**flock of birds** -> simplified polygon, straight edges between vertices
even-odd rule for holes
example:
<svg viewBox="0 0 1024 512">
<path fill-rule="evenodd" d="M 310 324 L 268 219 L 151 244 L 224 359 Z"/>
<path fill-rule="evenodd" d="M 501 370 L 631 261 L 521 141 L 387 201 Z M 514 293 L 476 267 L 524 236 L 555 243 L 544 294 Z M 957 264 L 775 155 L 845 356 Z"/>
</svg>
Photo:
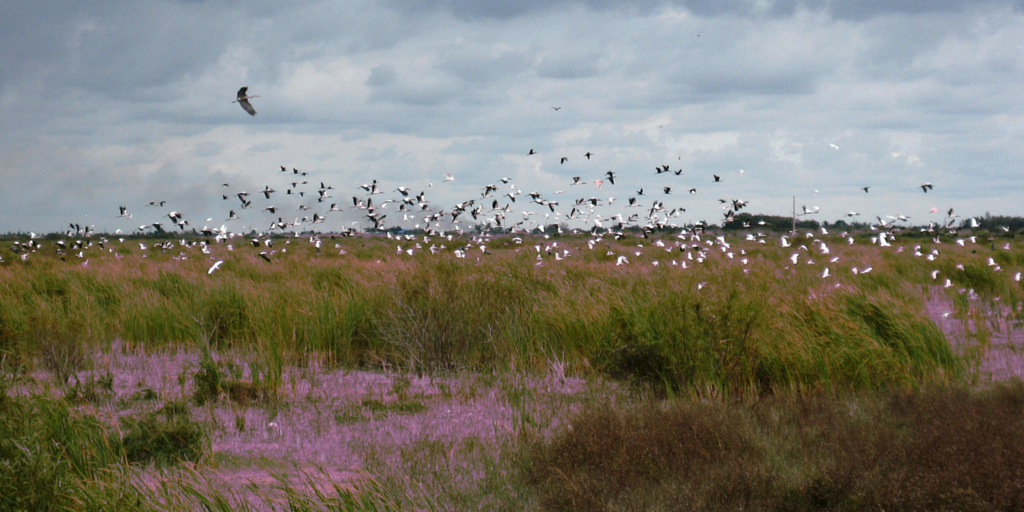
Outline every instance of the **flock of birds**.
<svg viewBox="0 0 1024 512">
<path fill-rule="evenodd" d="M 608 256 L 614 256 L 617 265 L 626 265 L 649 249 L 666 255 L 652 259 L 651 264 L 687 267 L 719 255 L 746 265 L 750 262 L 745 250 L 735 251 L 723 235 L 709 235 L 707 222 L 676 223 L 686 209 L 680 205 L 668 206 L 664 203 L 678 190 L 692 196 L 700 192 L 696 186 L 661 185 L 659 190 L 636 189 L 624 200 L 581 193 L 571 200 L 562 199 L 565 192 L 561 189 L 548 196 L 538 192 L 526 192 L 506 177 L 484 186 L 477 196 L 445 208 L 434 203 L 426 191 L 435 186 L 431 181 L 420 191 L 407 186 L 386 187 L 375 179 L 347 190 L 329 185 L 306 170 L 280 165 L 273 182 L 253 192 L 231 188 L 231 183 L 220 183 L 220 200 L 229 203 L 226 216 L 219 222 L 210 217 L 201 228 L 194 228 L 184 213 L 167 208 L 167 199 L 151 200 L 142 207 L 166 210 L 156 220 L 111 234 L 122 244 L 129 233 L 194 232 L 234 250 L 234 239 L 245 238 L 268 263 L 277 252 L 274 239 L 287 234 L 306 239 L 320 255 L 326 236 L 352 236 L 364 231 L 382 234 L 395 241 L 398 254 L 411 256 L 419 252 L 441 253 L 453 242 L 452 253 L 459 258 L 488 255 L 487 245 L 496 236 L 510 236 L 518 244 L 524 244 L 523 234 L 543 235 L 543 242 L 533 245 L 538 265 L 567 258 L 583 247 L 560 246 L 554 234 L 589 234 L 587 249 L 600 248 L 605 239 L 640 238 L 633 251 L 615 254 L 607 243 Z M 822 265 L 821 278 L 832 276 L 828 263 L 837 263 L 827 243 L 855 243 L 855 236 L 869 236 L 872 244 L 888 248 L 902 229 L 908 229 L 909 216 L 893 215 L 869 224 L 871 235 L 855 235 L 844 231 L 830 236 L 827 228 L 804 234 L 812 242 L 799 244 L 796 232 L 777 239 L 782 248 L 793 247 L 790 264 Z M 57 240 L 55 251 L 63 259 L 70 255 L 84 259 L 82 266 L 88 266 L 87 252 L 95 247 L 114 252 L 106 233 L 94 242 L 93 226 L 71 223 L 66 234 L 72 241 Z M 951 207 L 942 222 L 932 222 L 921 230 L 931 233 L 938 245 L 944 236 L 957 244 L 976 243 L 976 237 L 960 237 L 958 227 L 978 227 L 977 219 L 960 220 Z M 223 260 L 216 259 L 207 240 L 179 240 L 148 245 L 139 242 L 140 250 L 180 251 L 176 258 L 189 258 L 186 249 L 198 249 L 214 262 L 207 272 L 213 273 L 223 267 Z M 567 186 L 572 190 L 585 186 L 593 191 L 616 186 L 617 173 L 610 171 L 589 176 L 574 176 Z M 317 228 L 336 212 L 356 212 L 367 221 L 323 232 Z M 748 200 L 720 198 L 724 223 L 736 223 L 739 212 L 749 205 Z M 38 236 L 31 234 L 28 241 L 15 242 L 10 249 L 23 260 L 43 248 Z M 230 229 L 227 224 L 241 222 L 240 214 L 251 210 L 265 216 L 264 228 Z M 768 236 L 757 231 L 765 222 L 743 223 L 745 241 L 768 244 Z M 256 116 L 247 87 L 241 87 L 234 99 L 248 115 Z M 654 166 L 654 174 L 672 179 L 683 175 L 683 171 L 663 164 Z M 669 243 L 657 236 L 646 244 L 644 238 L 670 227 L 677 238 Z M 939 255 L 937 248 L 925 254 L 918 245 L 912 255 L 934 261 Z M 708 186 L 722 186 L 723 175 L 713 174 L 705 181 Z M 122 205 L 116 218 L 134 219 L 134 213 Z M 798 216 L 818 214 L 820 208 L 803 206 Z M 589 227 L 582 229 L 562 228 L 569 220 Z M 920 185 L 923 194 L 935 189 L 931 182 Z M 853 274 L 866 274 L 873 269 L 852 267 Z M 439 185 L 454 181 L 455 177 L 445 173 Z M 618 204 L 621 208 L 615 214 L 607 214 L 607 207 Z M 597 155 L 589 151 L 580 156 L 588 162 Z M 989 265 L 995 271 L 1003 270 L 990 257 Z M 568 156 L 559 156 L 561 166 L 570 161 Z M 524 153 L 531 157 L 539 154 L 532 148 Z M 298 208 L 274 205 L 300 203 Z M 341 255 L 346 253 L 340 244 L 334 244 Z M 852 211 L 846 215 L 852 219 L 861 215 Z M 863 193 L 870 193 L 872 186 L 864 186 Z M 1020 282 L 1020 271 L 1013 276 Z M 944 286 L 953 286 L 947 278 Z M 931 278 L 938 279 L 938 269 Z"/>
<path fill-rule="evenodd" d="M 270 233 L 296 231 L 318 232 L 326 221 L 341 217 L 340 212 L 357 212 L 363 223 L 357 221 L 339 229 L 328 229 L 342 235 L 350 235 L 363 229 L 376 232 L 397 228 L 434 234 L 447 230 L 463 233 L 469 218 L 487 232 L 521 233 L 572 223 L 586 226 L 595 233 L 607 230 L 620 231 L 628 227 L 641 228 L 645 233 L 675 225 L 686 210 L 682 204 L 666 205 L 677 192 L 691 196 L 702 192 L 693 184 L 678 186 L 678 177 L 683 176 L 683 169 L 673 169 L 667 164 L 654 166 L 654 175 L 671 177 L 654 191 L 642 187 L 628 192 L 625 201 L 585 193 L 568 200 L 562 198 L 566 191 L 558 190 L 550 195 L 526 191 L 506 177 L 484 186 L 477 196 L 444 208 L 431 201 L 427 191 L 435 185 L 431 182 L 417 192 L 410 186 L 387 187 L 375 180 L 352 188 L 351 205 L 343 188 L 337 188 L 313 177 L 310 172 L 281 165 L 274 183 L 254 192 L 232 189 L 228 182 L 221 185 L 221 200 L 235 202 L 223 219 L 206 218 L 206 222 L 225 222 L 220 228 L 202 227 L 203 234 L 229 231 L 226 224 L 242 220 L 248 209 L 266 215 L 260 224 L 250 215 L 245 218 L 252 222 L 238 232 L 264 231 Z M 134 228 L 135 232 L 179 230 L 183 232 L 194 227 L 182 213 L 172 209 L 158 219 Z M 615 186 L 617 175 L 613 170 L 594 176 L 573 176 L 568 186 L 571 192 L 592 186 L 594 190 Z M 720 198 L 724 223 L 735 223 L 737 214 L 750 203 L 739 198 Z M 257 111 L 249 101 L 260 96 L 248 94 L 248 87 L 240 87 L 233 102 L 254 117 Z M 886 228 L 909 219 L 903 214 L 886 219 L 878 218 L 879 226 Z M 723 175 L 711 174 L 706 184 L 713 187 L 723 187 Z M 956 222 L 956 216 L 950 208 L 943 226 L 950 229 Z M 803 206 L 800 216 L 820 214 L 820 208 Z M 127 206 L 120 206 L 118 218 L 133 217 Z M 145 205 L 163 208 L 167 200 L 155 200 Z M 439 183 L 443 184 L 456 180 L 447 172 Z M 595 155 L 588 151 L 581 155 L 588 164 Z M 930 182 L 919 186 L 926 193 L 934 188 Z M 567 155 L 557 158 L 562 166 L 570 160 Z M 527 156 L 539 155 L 532 147 L 526 152 Z M 617 204 L 622 207 L 611 213 L 606 210 Z M 852 218 L 862 215 L 852 211 L 845 215 Z M 81 231 L 81 225 L 71 225 L 75 231 Z M 255 206 L 252 201 L 260 196 L 262 200 Z M 861 188 L 868 194 L 871 186 Z"/>
</svg>

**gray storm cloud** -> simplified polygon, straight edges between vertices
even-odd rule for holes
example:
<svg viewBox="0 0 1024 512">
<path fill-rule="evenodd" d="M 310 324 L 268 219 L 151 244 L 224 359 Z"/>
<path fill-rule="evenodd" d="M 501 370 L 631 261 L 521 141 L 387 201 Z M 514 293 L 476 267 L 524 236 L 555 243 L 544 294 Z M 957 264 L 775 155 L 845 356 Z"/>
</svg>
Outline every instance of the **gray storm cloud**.
<svg viewBox="0 0 1024 512">
<path fill-rule="evenodd" d="M 569 185 L 574 175 L 595 179 L 610 170 L 620 174 L 615 186 L 585 191 L 622 199 L 642 188 L 661 190 L 665 176 L 655 176 L 654 166 L 668 164 L 684 171 L 672 186 L 701 192 L 667 199 L 688 210 L 683 221 L 716 220 L 721 214 L 718 198 L 744 198 L 755 212 L 786 214 L 793 200 L 820 203 L 822 220 L 836 220 L 852 209 L 870 216 L 901 213 L 926 223 L 929 209 L 954 207 L 966 214 L 1021 214 L 1024 101 L 1016 92 L 1024 75 L 1024 15 L 1019 2 L 470 2 L 471 1 L 7 3 L 0 18 L 0 232 L 60 230 L 72 221 L 95 223 L 99 229 L 133 229 L 164 214 L 146 205 L 157 198 L 201 224 L 223 220 L 239 199 L 223 199 L 225 192 L 253 194 L 267 186 L 295 188 L 295 197 L 280 196 L 280 208 L 295 217 L 300 204 L 325 210 L 329 204 L 298 196 L 299 185 L 292 187 L 279 166 L 308 172 L 308 179 L 334 186 L 330 202 L 349 204 L 363 182 L 379 178 L 390 192 L 403 185 L 429 193 L 432 202 L 443 208 L 480 195 L 480 188 L 506 176 L 525 190 L 569 196 L 585 194 Z M 242 84 L 258 95 L 252 117 L 230 102 Z M 272 220 L 269 213 L 240 212 L 246 225 L 262 229 Z M 337 215 L 334 227 L 360 220 L 356 213 Z M 136 213 L 132 220 L 116 219 L 119 204 Z M 937 187 L 926 195 L 916 188 L 926 180 Z M 725 176 L 722 186 L 711 183 L 712 174 Z"/>
</svg>

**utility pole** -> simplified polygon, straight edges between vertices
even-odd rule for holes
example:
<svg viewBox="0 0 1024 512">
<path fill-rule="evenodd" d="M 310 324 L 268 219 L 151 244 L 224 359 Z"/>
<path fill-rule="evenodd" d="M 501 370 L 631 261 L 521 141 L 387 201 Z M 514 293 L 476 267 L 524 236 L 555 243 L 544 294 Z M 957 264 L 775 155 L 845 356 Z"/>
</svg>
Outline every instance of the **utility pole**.
<svg viewBox="0 0 1024 512">
<path fill-rule="evenodd" d="M 793 196 L 792 213 L 792 228 L 791 235 L 795 236 L 796 234 L 796 223 L 795 202 L 795 196 Z"/>
</svg>

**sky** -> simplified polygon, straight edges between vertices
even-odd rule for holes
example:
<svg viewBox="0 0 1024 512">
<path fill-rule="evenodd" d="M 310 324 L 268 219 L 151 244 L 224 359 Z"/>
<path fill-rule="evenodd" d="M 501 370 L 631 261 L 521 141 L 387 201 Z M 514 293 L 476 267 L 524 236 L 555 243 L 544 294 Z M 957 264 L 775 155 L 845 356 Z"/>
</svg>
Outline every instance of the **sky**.
<svg viewBox="0 0 1024 512">
<path fill-rule="evenodd" d="M 428 0 L 287 1 L 183 0 L 0 2 L 0 232 L 60 232 L 73 222 L 106 232 L 130 232 L 179 211 L 192 228 L 223 225 L 232 209 L 239 218 L 227 228 L 266 230 L 270 223 L 319 213 L 329 219 L 318 230 L 373 226 L 351 199 L 367 195 L 359 186 L 378 179 L 377 205 L 399 197 L 398 186 L 425 193 L 432 213 L 474 199 L 489 212 L 492 198 L 480 198 L 485 185 L 497 184 L 499 198 L 514 186 L 523 193 L 507 212 L 509 219 L 584 225 L 619 212 L 647 214 L 653 200 L 685 212 L 671 222 L 722 222 L 723 200 L 745 200 L 750 213 L 789 215 L 794 205 L 820 211 L 809 218 L 828 221 L 907 215 L 913 224 L 941 223 L 950 207 L 959 215 L 1024 215 L 1024 4 L 1005 1 L 784 1 Z M 577 198 L 600 198 L 599 217 L 565 220 Z M 389 226 L 414 227 L 392 203 L 378 210 Z M 232 101 L 240 86 L 248 86 L 257 115 L 251 117 Z M 558 204 L 557 212 L 529 200 L 530 191 Z M 306 173 L 306 185 L 291 186 L 294 168 Z M 247 191 L 253 208 L 240 210 L 239 191 Z M 316 201 L 320 184 L 331 186 L 326 201 Z M 630 196 L 646 207 L 630 211 L 623 207 Z M 615 172 L 615 184 L 594 182 Z M 682 174 L 654 172 L 662 164 Z M 268 187 L 277 191 L 268 199 L 258 193 Z M 133 217 L 117 217 L 123 205 Z M 330 202 L 345 211 L 327 212 Z"/>
</svg>

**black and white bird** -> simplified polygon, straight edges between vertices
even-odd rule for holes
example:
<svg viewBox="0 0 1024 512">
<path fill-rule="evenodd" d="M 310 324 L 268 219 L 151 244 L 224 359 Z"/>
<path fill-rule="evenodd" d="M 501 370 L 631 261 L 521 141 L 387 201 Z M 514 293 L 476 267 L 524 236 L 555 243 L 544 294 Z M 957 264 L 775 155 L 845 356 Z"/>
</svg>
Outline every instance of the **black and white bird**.
<svg viewBox="0 0 1024 512">
<path fill-rule="evenodd" d="M 239 89 L 237 93 L 237 98 L 234 102 L 239 103 L 242 108 L 248 113 L 252 116 L 256 116 L 256 112 L 248 100 L 250 99 L 260 97 L 256 95 L 247 95 L 247 85 Z"/>
</svg>

